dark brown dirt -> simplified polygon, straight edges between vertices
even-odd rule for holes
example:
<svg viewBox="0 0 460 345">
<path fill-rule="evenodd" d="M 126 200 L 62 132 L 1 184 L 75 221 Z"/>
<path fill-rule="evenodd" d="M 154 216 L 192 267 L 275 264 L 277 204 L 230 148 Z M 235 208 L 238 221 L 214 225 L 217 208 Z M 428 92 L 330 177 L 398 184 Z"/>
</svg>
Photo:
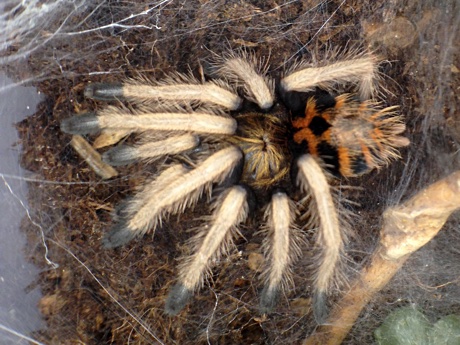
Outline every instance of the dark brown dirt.
<svg viewBox="0 0 460 345">
<path fill-rule="evenodd" d="M 165 296 L 176 275 L 176 260 L 186 249 L 184 245 L 190 234 L 187 230 L 199 224 L 195 217 L 207 213 L 206 203 L 202 202 L 179 219 L 174 218 L 155 234 L 116 250 L 102 250 L 100 241 L 110 222 L 110 210 L 155 171 L 155 167 L 138 165 L 120 169 L 120 177 L 103 182 L 69 147 L 70 137 L 59 130 L 59 122 L 73 114 L 102 108 L 104 103 L 83 99 L 83 88 L 89 82 L 114 82 L 141 73 L 157 79 L 172 71 L 191 71 L 198 75 L 199 68 L 210 55 L 244 47 L 260 56 L 269 56 L 273 75 L 280 74 L 284 62 L 292 58 L 307 59 L 323 55 L 326 50 L 347 45 L 370 47 L 388 61 L 381 66 L 384 85 L 388 90 L 385 102 L 391 105 L 399 104 L 408 124 L 408 133 L 413 143 L 403 154 L 402 160 L 363 179 L 349 182 L 363 188 L 349 196 L 363 205 L 356 208 L 356 236 L 350 246 L 351 257 L 358 267 L 371 251 L 376 240 L 383 209 L 459 167 L 460 117 L 458 96 L 460 64 L 458 50 L 460 36 L 448 34 L 458 26 L 456 1 L 435 5 L 409 0 L 391 6 L 385 1 L 292 1 L 281 5 L 279 1 L 196 1 L 174 2 L 162 10 L 158 17 L 161 29 L 144 28 L 100 30 L 60 40 L 33 53 L 28 60 L 29 74 L 34 75 L 45 68 L 47 74 L 35 84 L 46 97 L 36 114 L 17 124 L 23 147 L 22 166 L 37 175 L 43 182 L 30 184 L 29 204 L 46 233 L 49 258 L 60 266 L 52 270 L 45 262 L 45 250 L 36 227 L 25 220 L 23 226 L 30 243 L 30 259 L 43 269 L 39 281 L 43 294 L 39 307 L 49 326 L 33 336 L 46 344 L 277 344 L 287 341 L 297 343 L 315 328 L 315 323 L 308 308 L 308 251 L 295 270 L 296 288 L 288 292 L 274 313 L 265 318 L 258 315 L 258 293 L 261 288 L 255 271 L 249 268 L 248 259 L 260 250 L 261 237 L 253 235 L 253 223 L 242 230 L 246 238 L 238 243 L 238 250 L 216 268 L 212 278 L 178 317 L 168 317 L 163 312 Z M 346 342 L 350 344 L 372 343 L 371 331 L 389 309 L 378 307 L 397 300 L 396 294 L 404 292 L 402 288 L 387 292 L 364 315 L 360 325 Z M 84 21 L 80 30 L 104 25 L 145 9 L 128 2 L 110 2 Z M 157 17 L 141 16 L 131 22 L 137 25 L 154 25 Z M 10 65 L 9 74 L 22 77 L 28 72 Z M 449 312 L 459 312 L 459 304 L 450 303 Z M 458 219 L 448 226 L 458 228 Z M 436 291 L 442 297 L 446 291 L 440 289 Z"/>
</svg>

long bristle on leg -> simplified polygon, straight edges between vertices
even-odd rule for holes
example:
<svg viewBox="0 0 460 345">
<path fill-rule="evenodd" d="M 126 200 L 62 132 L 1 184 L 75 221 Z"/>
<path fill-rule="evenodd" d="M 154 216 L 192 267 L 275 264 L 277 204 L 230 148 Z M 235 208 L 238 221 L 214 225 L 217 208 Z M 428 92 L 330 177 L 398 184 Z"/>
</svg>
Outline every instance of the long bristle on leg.
<svg viewBox="0 0 460 345">
<path fill-rule="evenodd" d="M 105 235 L 103 241 L 104 248 L 115 248 L 131 241 L 134 237 L 144 235 L 152 225 L 152 220 L 148 217 L 142 221 L 143 225 L 135 229 L 127 229 L 128 220 L 136 216 L 143 206 L 148 203 L 150 197 L 154 197 L 162 192 L 163 188 L 185 174 L 189 171 L 186 167 L 180 164 L 176 164 L 166 169 L 155 179 L 144 185 L 140 191 L 127 201 L 122 202 L 117 208 L 117 212 L 114 214 L 114 218 L 121 218 L 113 227 L 110 232 Z"/>
<path fill-rule="evenodd" d="M 178 136 L 172 136 L 162 140 L 154 141 L 135 146 L 121 145 L 113 148 L 105 152 L 102 157 L 105 162 L 114 166 L 126 165 L 134 162 L 138 160 L 153 160 L 161 156 L 177 154 L 194 148 L 199 145 L 199 139 L 197 136 L 190 134 L 186 134 Z"/>
<path fill-rule="evenodd" d="M 234 134 L 237 127 L 237 123 L 233 118 L 217 115 L 210 112 L 192 112 L 188 113 L 176 112 L 168 112 L 154 113 L 137 110 L 122 109 L 111 106 L 95 114 L 87 114 L 75 116 L 61 121 L 61 130 L 70 134 L 86 134 L 95 133 L 103 129 L 112 130 L 118 130 L 130 133 L 134 132 L 157 131 L 173 131 L 229 135 Z"/>
<path fill-rule="evenodd" d="M 327 309 L 325 303 L 325 297 L 338 274 L 344 249 L 345 234 L 340 228 L 338 213 L 325 172 L 313 156 L 306 154 L 298 158 L 297 165 L 298 169 L 297 182 L 300 186 L 303 192 L 310 196 L 311 202 L 308 214 L 311 218 L 309 224 L 318 228 L 316 239 L 316 246 L 320 249 L 319 262 L 315 270 L 314 285 L 314 311 L 316 319 L 320 324 L 325 318 Z"/>
<path fill-rule="evenodd" d="M 232 55 L 219 61 L 221 66 L 217 69 L 217 74 L 238 84 L 242 84 L 245 92 L 246 98 L 259 105 L 260 108 L 266 110 L 273 106 L 275 98 L 274 93 L 274 82 L 269 78 L 263 76 L 264 72 L 258 65 L 257 61 L 252 57 L 248 57 L 247 54 L 241 57 L 240 56 Z"/>
<path fill-rule="evenodd" d="M 291 280 L 290 274 L 291 264 L 300 256 L 300 248 L 298 244 L 298 235 L 294 223 L 296 216 L 296 208 L 294 204 L 284 192 L 277 192 L 272 197 L 272 199 L 265 213 L 265 218 L 267 223 L 268 235 L 263 245 L 264 252 L 268 260 L 268 265 L 263 275 L 265 276 L 265 285 L 260 297 L 260 310 L 262 314 L 270 312 L 276 305 L 280 292 Z"/>
<path fill-rule="evenodd" d="M 111 230 L 104 239 L 104 247 L 109 248 L 120 246 L 133 238 L 144 234 L 150 229 L 154 229 L 170 214 L 182 213 L 186 207 L 194 205 L 204 191 L 209 191 L 214 183 L 220 183 L 228 177 L 242 160 L 242 153 L 238 148 L 230 146 L 215 153 L 200 163 L 195 169 L 186 171 L 178 169 L 174 176 L 167 169 L 155 180 L 131 199 L 120 211 L 122 218 Z"/>
<path fill-rule="evenodd" d="M 211 262 L 217 260 L 234 246 L 233 238 L 240 233 L 237 228 L 239 224 L 246 220 L 248 213 L 247 190 L 240 186 L 233 186 L 227 190 L 217 203 L 217 206 L 212 216 L 212 220 L 210 226 L 205 235 L 199 234 L 194 240 L 199 243 L 196 247 L 195 253 L 185 260 L 180 268 L 178 281 L 170 291 L 166 303 L 165 310 L 170 315 L 175 315 L 181 311 L 185 306 L 195 290 L 201 285 L 205 276 L 209 272 Z"/>
<path fill-rule="evenodd" d="M 236 93 L 231 90 L 231 86 L 224 82 L 210 82 L 202 83 L 193 77 L 180 74 L 175 74 L 167 77 L 163 80 L 159 81 L 155 81 L 145 78 L 129 79 L 123 84 L 112 84 L 96 83 L 88 86 L 85 90 L 85 96 L 89 98 L 106 101 L 120 99 L 125 99 L 137 103 L 144 103 L 168 101 L 180 104 L 186 103 L 193 104 L 212 104 L 224 107 L 229 110 L 236 110 L 242 105 L 242 100 Z"/>
<path fill-rule="evenodd" d="M 150 130 L 163 131 L 187 131 L 196 133 L 219 134 L 225 135 L 234 134 L 238 123 L 232 118 L 218 115 L 208 112 L 192 112 L 188 113 L 178 112 L 169 112 L 153 113 L 140 110 L 134 111 L 130 111 L 126 109 L 120 109 L 116 107 L 109 107 L 99 112 L 97 117 L 99 128 L 104 129 L 116 129 L 129 130 L 133 132 L 142 132 Z"/>
<path fill-rule="evenodd" d="M 369 99 L 374 93 L 374 82 L 376 78 L 377 68 L 376 58 L 372 54 L 367 54 L 358 57 L 340 61 L 325 66 L 317 67 L 304 67 L 290 73 L 283 78 L 280 83 L 282 92 L 296 91 L 301 92 L 313 91 L 315 87 L 329 88 L 331 85 L 339 83 L 355 83 L 359 85 L 359 94 L 362 99 Z"/>
</svg>

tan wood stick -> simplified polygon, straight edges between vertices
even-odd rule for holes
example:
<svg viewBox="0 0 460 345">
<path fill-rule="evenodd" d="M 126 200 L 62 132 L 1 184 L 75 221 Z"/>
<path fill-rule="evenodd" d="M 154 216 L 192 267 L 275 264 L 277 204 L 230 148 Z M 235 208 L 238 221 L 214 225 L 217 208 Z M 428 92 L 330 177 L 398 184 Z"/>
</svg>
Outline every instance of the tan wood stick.
<svg viewBox="0 0 460 345">
<path fill-rule="evenodd" d="M 333 309 L 328 320 L 303 342 L 304 345 L 336 345 L 341 344 L 358 317 L 361 311 L 377 292 L 383 288 L 401 267 L 411 254 L 430 241 L 440 230 L 452 212 L 460 208 L 460 170 L 429 186 L 401 205 L 389 208 L 383 214 L 384 221 L 381 231 L 380 243 L 372 255 L 368 264 L 362 271 L 360 275 L 350 286 L 349 290 Z"/>
</svg>

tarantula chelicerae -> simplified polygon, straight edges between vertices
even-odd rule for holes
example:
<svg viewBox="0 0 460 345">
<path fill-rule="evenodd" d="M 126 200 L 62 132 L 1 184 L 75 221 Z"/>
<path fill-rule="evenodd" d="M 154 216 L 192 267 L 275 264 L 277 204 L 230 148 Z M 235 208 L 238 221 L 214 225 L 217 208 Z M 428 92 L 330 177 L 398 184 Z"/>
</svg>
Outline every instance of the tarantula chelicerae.
<svg viewBox="0 0 460 345">
<path fill-rule="evenodd" d="M 246 221 L 252 206 L 262 204 L 265 208 L 264 230 L 268 233 L 263 246 L 266 257 L 265 284 L 260 300 L 262 313 L 272 309 L 284 285 L 288 282 L 291 265 L 299 255 L 302 233 L 307 229 L 316 229 L 316 239 L 320 253 L 314 275 L 314 295 L 320 301 L 333 282 L 343 253 L 344 235 L 333 191 L 328 182 L 333 176 L 356 177 L 388 163 L 390 159 L 400 157 L 396 148 L 408 145 L 408 139 L 399 135 L 406 129 L 400 118 L 393 113 L 394 107 L 381 108 L 373 99 L 377 69 L 375 56 L 364 53 L 332 58 L 322 65 L 302 62 L 295 65 L 277 82 L 267 74 L 268 66 L 246 53 L 232 53 L 210 64 L 210 81 L 200 81 L 192 76 L 175 73 L 160 81 L 132 79 L 120 84 L 94 84 L 87 87 L 84 95 L 99 100 L 127 100 L 131 107 L 109 106 L 95 114 L 75 116 L 63 121 L 60 129 L 70 134 L 85 134 L 99 131 L 143 134 L 143 140 L 136 146 L 119 145 L 104 153 L 103 159 L 111 165 L 122 165 L 143 159 L 151 161 L 162 158 L 158 175 L 117 209 L 113 226 L 102 241 L 106 248 L 118 247 L 157 228 L 172 214 L 179 214 L 195 204 L 203 194 L 211 195 L 212 187 L 218 186 L 209 221 L 193 239 L 194 252 L 180 264 L 178 281 L 170 292 L 166 302 L 166 312 L 174 315 L 183 309 L 191 295 L 202 283 L 212 264 L 233 247 L 233 239 L 239 235 L 238 227 Z"/>
</svg>

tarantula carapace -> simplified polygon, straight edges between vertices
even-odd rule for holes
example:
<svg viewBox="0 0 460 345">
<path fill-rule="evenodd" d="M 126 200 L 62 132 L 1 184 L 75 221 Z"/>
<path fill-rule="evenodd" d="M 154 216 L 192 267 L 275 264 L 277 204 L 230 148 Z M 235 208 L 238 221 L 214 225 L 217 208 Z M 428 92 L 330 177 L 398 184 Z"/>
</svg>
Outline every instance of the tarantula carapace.
<svg viewBox="0 0 460 345">
<path fill-rule="evenodd" d="M 182 261 L 177 282 L 170 292 L 166 302 L 166 311 L 173 315 L 182 310 L 193 293 L 202 284 L 212 265 L 232 248 L 234 238 L 239 235 L 239 228 L 251 214 L 253 205 L 262 205 L 265 209 L 264 229 L 267 235 L 263 245 L 266 260 L 260 304 L 262 312 L 267 312 L 274 307 L 279 293 L 290 280 L 290 267 L 299 255 L 305 230 L 315 229 L 317 246 L 320 252 L 314 273 L 314 295 L 320 301 L 334 282 L 343 253 L 345 237 L 337 200 L 329 183 L 334 176 L 355 177 L 388 163 L 391 159 L 399 157 L 397 148 L 410 143 L 400 134 L 406 129 L 401 118 L 394 113 L 394 107 L 382 108 L 374 100 L 377 70 L 376 57 L 366 53 L 336 56 L 321 64 L 297 63 L 277 82 L 267 74 L 268 66 L 247 53 L 231 53 L 210 64 L 209 81 L 201 81 L 189 75 L 173 74 L 158 82 L 142 78 L 126 80 L 123 84 L 93 84 L 86 87 L 85 96 L 100 100 L 125 100 L 129 105 L 108 106 L 95 114 L 85 114 L 65 119 L 60 126 L 65 133 L 86 134 L 100 131 L 123 134 L 140 133 L 142 138 L 136 146 L 119 145 L 104 153 L 103 159 L 111 165 L 124 165 L 140 159 L 161 162 L 158 175 L 120 206 L 114 217 L 114 224 L 102 241 L 106 248 L 118 247 L 157 228 L 172 214 L 179 214 L 192 207 L 203 194 L 214 195 L 209 223 L 192 239 L 193 253 Z"/>
</svg>

